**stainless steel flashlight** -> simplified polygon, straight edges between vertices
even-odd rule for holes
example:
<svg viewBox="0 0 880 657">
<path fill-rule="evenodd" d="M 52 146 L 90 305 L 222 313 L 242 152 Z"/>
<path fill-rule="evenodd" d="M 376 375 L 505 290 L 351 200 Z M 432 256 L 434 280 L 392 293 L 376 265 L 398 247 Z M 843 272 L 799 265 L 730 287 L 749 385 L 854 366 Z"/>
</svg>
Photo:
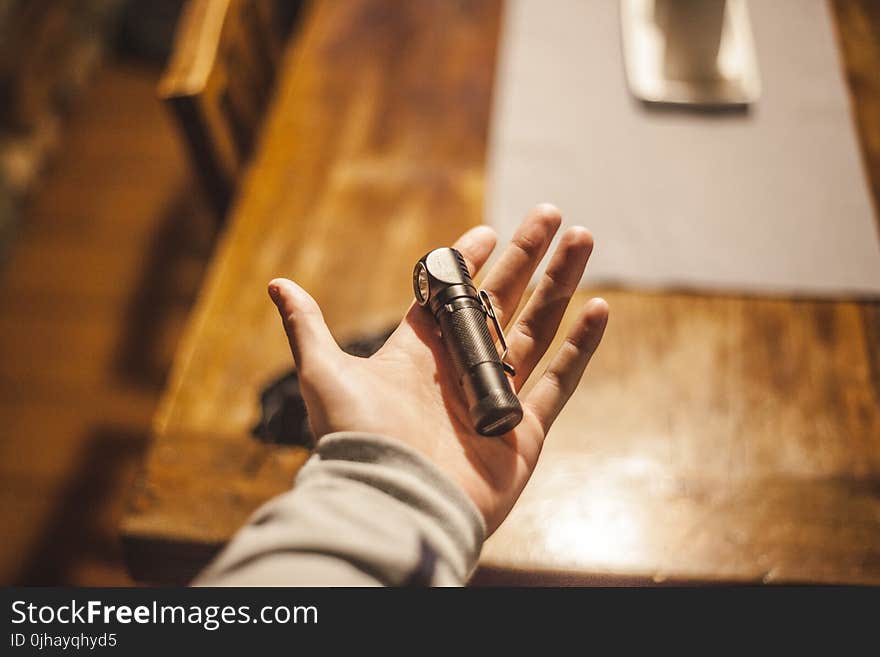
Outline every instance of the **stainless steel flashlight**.
<svg viewBox="0 0 880 657">
<path fill-rule="evenodd" d="M 450 356 L 467 401 L 470 417 L 477 432 L 486 436 L 501 435 L 511 430 L 522 420 L 523 412 L 519 401 L 512 389 L 507 374 L 514 375 L 514 368 L 505 361 L 507 348 L 503 332 L 489 297 L 484 290 L 478 292 L 470 276 L 463 256 L 456 249 L 445 247 L 432 250 L 416 263 L 413 275 L 414 294 L 418 303 L 430 310 L 440 327 L 443 341 Z M 488 329 L 488 320 L 493 321 L 503 352 L 500 357 Z"/>
</svg>

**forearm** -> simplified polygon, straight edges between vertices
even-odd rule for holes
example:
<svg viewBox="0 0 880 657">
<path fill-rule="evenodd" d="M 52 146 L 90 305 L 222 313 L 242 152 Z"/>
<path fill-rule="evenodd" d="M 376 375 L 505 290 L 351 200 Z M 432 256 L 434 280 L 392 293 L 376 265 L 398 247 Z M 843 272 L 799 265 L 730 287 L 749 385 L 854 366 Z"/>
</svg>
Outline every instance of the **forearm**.
<svg viewBox="0 0 880 657">
<path fill-rule="evenodd" d="M 198 585 L 356 586 L 365 585 L 460 585 L 466 582 L 475 565 L 486 532 L 482 517 L 463 491 L 424 457 L 397 441 L 368 434 L 339 433 L 325 436 L 297 478 L 295 488 L 264 505 L 193 584 Z"/>
</svg>

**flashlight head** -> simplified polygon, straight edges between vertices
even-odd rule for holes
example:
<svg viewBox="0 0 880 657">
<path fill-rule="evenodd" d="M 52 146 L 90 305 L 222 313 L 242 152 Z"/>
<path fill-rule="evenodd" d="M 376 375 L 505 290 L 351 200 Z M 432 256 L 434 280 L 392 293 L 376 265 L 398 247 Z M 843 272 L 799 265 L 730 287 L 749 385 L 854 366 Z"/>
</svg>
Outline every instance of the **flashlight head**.
<svg viewBox="0 0 880 657">
<path fill-rule="evenodd" d="M 463 256 L 458 250 L 448 247 L 432 250 L 416 263 L 413 275 L 413 287 L 416 300 L 421 306 L 429 306 L 435 315 L 440 307 L 457 297 L 467 296 L 475 297 L 477 293 Z"/>
</svg>

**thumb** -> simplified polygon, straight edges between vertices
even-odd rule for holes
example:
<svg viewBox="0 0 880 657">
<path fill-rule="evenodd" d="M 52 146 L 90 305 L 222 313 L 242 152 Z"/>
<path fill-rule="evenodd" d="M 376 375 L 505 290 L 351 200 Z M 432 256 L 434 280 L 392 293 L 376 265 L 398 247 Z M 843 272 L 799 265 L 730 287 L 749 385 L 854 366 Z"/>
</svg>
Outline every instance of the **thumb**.
<svg viewBox="0 0 880 657">
<path fill-rule="evenodd" d="M 339 348 L 328 328 L 317 303 L 304 289 L 287 279 L 280 278 L 271 280 L 268 286 L 268 291 L 281 316 L 290 347 L 298 369 L 302 370 L 306 367 L 311 367 L 314 361 L 320 361 L 331 354 L 338 352 Z"/>
</svg>

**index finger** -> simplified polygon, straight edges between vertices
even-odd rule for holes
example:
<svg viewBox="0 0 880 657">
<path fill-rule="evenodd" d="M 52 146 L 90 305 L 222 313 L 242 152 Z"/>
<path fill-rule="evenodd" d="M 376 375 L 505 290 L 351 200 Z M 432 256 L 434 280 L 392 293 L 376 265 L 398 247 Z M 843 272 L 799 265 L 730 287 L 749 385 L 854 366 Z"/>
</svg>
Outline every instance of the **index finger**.
<svg viewBox="0 0 880 657">
<path fill-rule="evenodd" d="M 531 278 L 547 250 L 562 221 L 560 212 L 554 205 L 544 203 L 533 208 L 517 229 L 512 238 L 500 257 L 487 274 L 482 286 L 491 298 L 495 313 L 502 327 L 506 327 L 510 321 Z"/>
<path fill-rule="evenodd" d="M 480 225 L 465 232 L 452 246 L 464 255 L 471 277 L 476 275 L 488 259 L 495 247 L 497 238 L 494 230 L 487 225 Z"/>
</svg>

